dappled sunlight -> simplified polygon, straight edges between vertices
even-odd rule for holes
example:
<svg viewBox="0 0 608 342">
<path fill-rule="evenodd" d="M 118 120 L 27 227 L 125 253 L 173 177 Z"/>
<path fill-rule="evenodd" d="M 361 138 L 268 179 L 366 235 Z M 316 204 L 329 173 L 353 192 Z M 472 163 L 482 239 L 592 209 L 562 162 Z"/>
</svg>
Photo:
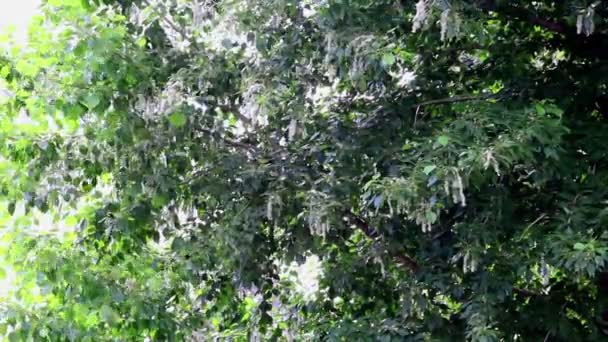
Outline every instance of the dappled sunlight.
<svg viewBox="0 0 608 342">
<path fill-rule="evenodd" d="M 39 1 L 4 1 L 0 16 L 0 200 L 0 340 L 15 341 L 456 341 L 603 341 L 608 335 L 608 154 L 608 5 L 601 1 L 331 0 L 143 0 L 43 0 Z"/>
</svg>

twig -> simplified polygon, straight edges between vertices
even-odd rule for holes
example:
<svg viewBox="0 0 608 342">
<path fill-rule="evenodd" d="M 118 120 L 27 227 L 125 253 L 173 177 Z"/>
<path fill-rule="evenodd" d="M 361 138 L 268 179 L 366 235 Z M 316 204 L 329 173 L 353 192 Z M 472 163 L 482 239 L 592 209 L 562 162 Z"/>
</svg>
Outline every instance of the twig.
<svg viewBox="0 0 608 342">
<path fill-rule="evenodd" d="M 416 125 L 418 116 L 421 106 L 419 104 L 416 108 L 416 110 L 414 120 L 414 126 Z"/>
<path fill-rule="evenodd" d="M 499 98 L 501 96 L 498 94 L 483 94 L 485 95 L 467 96 L 457 96 L 446 98 L 431 100 L 422 102 L 417 104 L 412 107 L 416 109 L 417 114 L 420 108 L 420 107 L 429 106 L 427 105 L 447 104 L 462 102 L 473 101 L 479 101 Z"/>
<path fill-rule="evenodd" d="M 538 223 L 547 216 L 545 213 L 543 213 L 536 219 L 527 226 L 526 229 L 528 229 L 532 227 Z"/>
<path fill-rule="evenodd" d="M 522 232 L 521 236 L 517 239 L 519 240 L 522 239 L 527 236 L 528 236 L 530 229 L 536 225 L 545 218 L 547 217 L 547 214 L 546 213 L 542 213 L 541 215 L 532 222 L 526 226 Z"/>
</svg>

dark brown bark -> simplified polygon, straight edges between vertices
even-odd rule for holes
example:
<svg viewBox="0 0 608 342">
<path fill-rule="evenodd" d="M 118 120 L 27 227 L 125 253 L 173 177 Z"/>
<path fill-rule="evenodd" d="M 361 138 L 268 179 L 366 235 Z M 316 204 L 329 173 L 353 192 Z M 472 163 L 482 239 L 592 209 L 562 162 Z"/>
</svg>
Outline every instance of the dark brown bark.
<svg viewBox="0 0 608 342">
<path fill-rule="evenodd" d="M 375 241 L 379 236 L 379 232 L 375 228 L 371 226 L 362 218 L 351 211 L 347 211 L 346 215 L 350 220 L 350 222 L 360 230 L 370 239 Z M 408 255 L 404 253 L 394 253 L 390 256 L 400 265 L 409 270 L 413 272 L 417 272 L 419 268 L 418 264 L 415 259 Z"/>
</svg>

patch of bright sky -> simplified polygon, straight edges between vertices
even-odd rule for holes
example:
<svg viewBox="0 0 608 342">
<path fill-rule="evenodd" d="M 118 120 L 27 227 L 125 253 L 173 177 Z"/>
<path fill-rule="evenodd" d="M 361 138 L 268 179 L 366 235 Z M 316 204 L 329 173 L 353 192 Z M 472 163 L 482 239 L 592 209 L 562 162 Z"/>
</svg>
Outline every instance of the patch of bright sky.
<svg viewBox="0 0 608 342">
<path fill-rule="evenodd" d="M 2 0 L 2 8 L 0 11 L 0 32 L 4 33 L 8 28 L 14 28 L 14 37 L 16 41 L 21 43 L 26 41 L 27 37 L 27 30 L 30 18 L 37 13 L 38 8 L 42 0 Z"/>
<path fill-rule="evenodd" d="M 31 18 L 38 13 L 38 9 L 41 3 L 41 0 L 2 0 L 3 7 L 0 10 L 0 36 L 4 36 L 6 33 L 10 33 L 13 41 L 17 43 L 17 45 L 24 45 L 27 41 L 27 34 L 29 23 Z M 3 82 L 0 80 L 0 100 L 5 97 L 10 96 L 10 93 L 7 93 Z M 2 45 L 3 49 L 7 45 Z"/>
<path fill-rule="evenodd" d="M 0 9 L 0 33 L 4 33 L 10 29 L 16 42 L 21 44 L 26 42 L 27 38 L 27 31 L 30 19 L 37 13 L 41 0 L 2 0 L 2 9 Z M 10 294 L 11 284 L 14 280 L 15 275 L 9 267 L 2 260 L 2 255 L 0 255 L 0 304 L 2 298 Z"/>
</svg>

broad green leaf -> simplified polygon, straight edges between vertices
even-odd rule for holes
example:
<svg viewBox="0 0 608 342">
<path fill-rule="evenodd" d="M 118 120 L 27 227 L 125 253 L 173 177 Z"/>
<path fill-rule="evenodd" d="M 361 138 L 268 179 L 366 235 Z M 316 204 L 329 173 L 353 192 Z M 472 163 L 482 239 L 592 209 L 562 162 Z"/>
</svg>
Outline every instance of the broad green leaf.
<svg viewBox="0 0 608 342">
<path fill-rule="evenodd" d="M 383 65 L 388 67 L 392 66 L 395 62 L 395 56 L 391 53 L 385 53 L 382 57 L 382 63 Z"/>
<path fill-rule="evenodd" d="M 184 126 L 187 122 L 187 119 L 184 113 L 180 112 L 174 112 L 173 114 L 169 115 L 168 119 L 171 125 L 177 128 Z"/>
<path fill-rule="evenodd" d="M 435 223 L 437 221 L 438 217 L 436 213 L 432 211 L 427 211 L 426 214 L 426 218 L 428 223 L 431 224 Z"/>
<path fill-rule="evenodd" d="M 545 107 L 541 104 L 536 104 L 535 106 L 537 113 L 541 115 L 545 115 L 546 113 Z"/>
<path fill-rule="evenodd" d="M 78 224 L 79 220 L 76 216 L 70 216 L 66 218 L 65 221 L 64 220 L 66 226 L 72 227 Z"/>
<path fill-rule="evenodd" d="M 427 175 L 431 174 L 437 167 L 436 165 L 429 165 L 425 167 L 424 166 L 423 172 Z"/>
<path fill-rule="evenodd" d="M 443 135 L 442 135 L 438 137 L 437 140 L 438 143 L 443 146 L 447 146 L 449 143 L 449 138 L 447 136 Z"/>
<path fill-rule="evenodd" d="M 152 199 L 152 205 L 156 208 L 160 208 L 166 204 L 167 202 L 167 198 L 161 195 L 155 195 Z"/>
<path fill-rule="evenodd" d="M 8 203 L 7 208 L 8 211 L 10 215 L 13 215 L 15 211 L 16 205 L 17 204 L 13 201 L 12 201 Z"/>
<path fill-rule="evenodd" d="M 101 100 L 100 99 L 98 95 L 92 93 L 85 95 L 84 102 L 85 106 L 90 110 L 92 110 L 99 105 Z"/>
<path fill-rule="evenodd" d="M 547 113 L 553 114 L 561 118 L 563 115 L 564 111 L 560 108 L 557 106 L 553 104 L 549 104 L 544 107 Z"/>
<path fill-rule="evenodd" d="M 103 320 L 104 321 L 109 324 L 113 324 L 117 322 L 119 318 L 116 312 L 109 305 L 105 304 L 103 305 L 102 305 L 99 311 L 100 315 Z"/>
</svg>

